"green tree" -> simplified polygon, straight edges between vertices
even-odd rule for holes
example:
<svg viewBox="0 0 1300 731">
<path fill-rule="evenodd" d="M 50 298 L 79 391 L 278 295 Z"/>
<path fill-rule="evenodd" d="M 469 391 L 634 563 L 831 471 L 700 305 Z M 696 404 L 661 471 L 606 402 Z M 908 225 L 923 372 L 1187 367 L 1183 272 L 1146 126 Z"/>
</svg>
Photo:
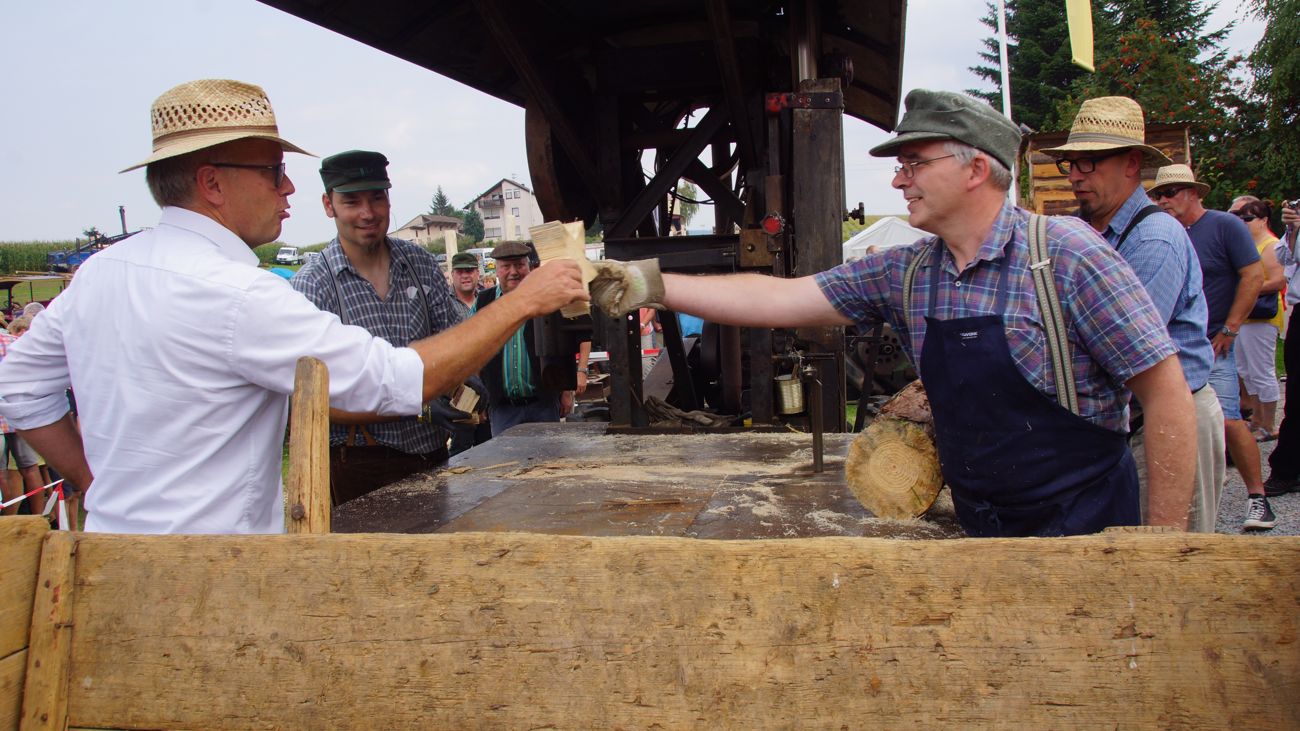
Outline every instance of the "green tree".
<svg viewBox="0 0 1300 731">
<path fill-rule="evenodd" d="M 684 230 L 699 210 L 699 191 L 690 181 L 680 180 L 674 198 L 675 211 L 681 216 Z"/>
<path fill-rule="evenodd" d="M 1249 60 L 1253 71 L 1252 100 L 1258 105 L 1261 121 L 1265 126 L 1252 170 L 1259 196 L 1279 200 L 1300 196 L 1300 113 L 1300 38 L 1300 0 L 1251 0 L 1249 8 L 1254 15 L 1267 23 L 1263 36 L 1250 55 Z"/>
<path fill-rule="evenodd" d="M 462 219 L 463 223 L 461 233 L 469 237 L 473 243 L 478 243 L 483 241 L 485 235 L 483 221 L 480 215 L 470 203 L 465 208 L 453 212 L 448 215 L 454 215 Z"/>
<path fill-rule="evenodd" d="M 434 195 L 431 200 L 429 215 L 454 216 L 458 216 L 458 211 L 451 203 L 441 187 L 442 186 L 438 186 Z"/>
</svg>

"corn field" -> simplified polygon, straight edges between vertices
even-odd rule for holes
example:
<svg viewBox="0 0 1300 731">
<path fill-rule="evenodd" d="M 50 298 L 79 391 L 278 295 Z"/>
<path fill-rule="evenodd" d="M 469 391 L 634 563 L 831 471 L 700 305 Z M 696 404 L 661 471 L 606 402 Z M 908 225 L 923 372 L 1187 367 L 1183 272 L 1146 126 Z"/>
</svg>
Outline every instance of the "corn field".
<svg viewBox="0 0 1300 731">
<path fill-rule="evenodd" d="M 42 272 L 47 270 L 47 254 L 52 252 L 71 249 L 77 245 L 72 241 L 21 241 L 19 242 L 0 242 L 0 274 L 12 274 L 17 271 L 35 271 Z"/>
</svg>

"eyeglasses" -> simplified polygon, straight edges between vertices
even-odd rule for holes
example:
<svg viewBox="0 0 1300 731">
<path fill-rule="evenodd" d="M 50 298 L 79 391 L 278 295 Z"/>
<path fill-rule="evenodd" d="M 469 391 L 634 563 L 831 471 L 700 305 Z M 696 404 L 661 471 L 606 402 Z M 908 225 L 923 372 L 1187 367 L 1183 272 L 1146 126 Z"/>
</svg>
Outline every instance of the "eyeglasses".
<svg viewBox="0 0 1300 731">
<path fill-rule="evenodd" d="M 1071 160 L 1067 159 L 1057 159 L 1056 166 L 1062 175 L 1070 175 L 1072 170 L 1076 170 L 1080 173 L 1085 174 L 1089 174 L 1095 171 L 1098 162 L 1105 159 L 1127 152 L 1127 148 L 1103 155 L 1090 157 L 1080 158 Z"/>
<path fill-rule="evenodd" d="M 957 156 L 954 154 L 951 154 L 918 161 L 904 162 L 900 165 L 893 168 L 896 175 L 901 172 L 905 178 L 910 179 L 914 177 L 916 168 L 923 165 L 936 161 Z"/>
<path fill-rule="evenodd" d="M 1252 222 L 1259 218 L 1256 216 L 1245 213 L 1239 210 L 1235 211 L 1228 211 L 1232 214 L 1240 218 L 1242 221 L 1247 223 Z"/>
<path fill-rule="evenodd" d="M 1190 189 L 1189 187 L 1180 187 L 1151 192 L 1148 196 L 1153 200 L 1157 200 L 1174 197 L 1182 191 Z"/>
<path fill-rule="evenodd" d="M 264 165 L 221 162 L 208 162 L 211 166 L 218 167 L 248 169 L 273 171 L 273 184 L 276 189 L 280 188 L 285 178 L 286 168 L 286 163 L 282 162 L 277 164 Z"/>
</svg>

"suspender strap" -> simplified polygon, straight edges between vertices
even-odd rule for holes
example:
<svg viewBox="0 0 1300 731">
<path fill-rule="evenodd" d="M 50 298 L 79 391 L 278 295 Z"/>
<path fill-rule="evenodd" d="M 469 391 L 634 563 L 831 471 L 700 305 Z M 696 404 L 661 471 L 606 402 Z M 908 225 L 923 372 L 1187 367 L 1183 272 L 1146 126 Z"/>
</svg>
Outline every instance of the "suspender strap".
<svg viewBox="0 0 1300 731">
<path fill-rule="evenodd" d="M 903 301 L 904 305 L 903 318 L 908 327 L 909 333 L 915 332 L 911 316 L 912 306 L 912 295 L 914 288 L 914 283 L 916 275 L 922 262 L 928 259 L 935 247 L 935 243 L 931 243 L 921 250 L 918 254 L 909 264 L 905 272 L 903 285 L 904 289 Z"/>
<path fill-rule="evenodd" d="M 1117 250 L 1124 242 L 1136 226 L 1145 218 L 1162 210 L 1156 205 L 1149 205 L 1138 212 L 1123 231 L 1115 246 Z"/>
<path fill-rule="evenodd" d="M 421 304 L 423 317 L 426 323 L 425 337 L 433 333 L 433 323 L 427 295 L 417 273 L 409 261 L 407 255 L 395 247 L 390 247 L 390 253 L 397 254 L 405 268 L 410 272 L 415 284 Z M 329 278 L 333 286 L 338 304 L 338 314 L 343 325 L 351 324 L 345 300 L 337 277 L 331 271 Z"/>
<path fill-rule="evenodd" d="M 1031 213 L 1028 226 L 1028 242 L 1030 257 L 1029 269 L 1034 282 L 1040 313 L 1044 321 L 1045 333 L 1057 390 L 1057 399 L 1060 405 L 1076 415 L 1080 414 L 1075 380 L 1071 365 L 1071 352 L 1066 324 L 1063 316 L 1047 246 L 1047 217 Z"/>
</svg>

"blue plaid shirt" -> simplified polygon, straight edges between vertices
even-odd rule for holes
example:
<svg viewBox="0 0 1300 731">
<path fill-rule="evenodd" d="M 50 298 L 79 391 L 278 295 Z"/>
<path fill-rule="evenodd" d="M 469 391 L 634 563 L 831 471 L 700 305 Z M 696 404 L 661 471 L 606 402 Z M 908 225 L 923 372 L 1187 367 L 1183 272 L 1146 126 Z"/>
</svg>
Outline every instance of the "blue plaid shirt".
<svg viewBox="0 0 1300 731">
<path fill-rule="evenodd" d="M 1135 226 L 1118 250 L 1144 285 L 1178 350 L 1179 361 L 1190 388 L 1197 391 L 1207 383 L 1214 361 L 1213 349 L 1207 334 L 1208 308 L 1202 289 L 1202 272 L 1195 250 L 1184 226 L 1167 213 L 1160 212 L 1148 216 Z M 1151 203 L 1144 189 L 1140 185 L 1114 215 L 1103 235 L 1112 246 L 1118 244 L 1121 235 L 1137 213 Z"/>
<path fill-rule="evenodd" d="M 331 277 L 338 282 L 346 305 L 349 324 L 359 326 L 399 348 L 461 323 L 463 313 L 434 257 L 424 249 L 408 242 L 390 237 L 387 241 L 390 248 L 389 292 L 386 299 L 379 299 L 373 286 L 357 272 L 345 255 L 337 238 L 322 251 L 322 255 L 305 264 L 291 280 L 291 285 L 322 310 L 340 314 L 340 304 Z M 425 454 L 446 446 L 448 433 L 410 417 L 400 421 L 367 425 L 366 429 L 379 443 L 409 454 Z M 331 426 L 330 444 L 343 444 L 347 437 L 347 427 Z M 422 300 L 416 286 L 424 287 L 429 309 L 427 313 L 420 313 Z M 365 443 L 358 434 L 357 443 Z"/>
<path fill-rule="evenodd" d="M 866 327 L 883 319 L 891 325 L 916 365 L 926 333 L 925 315 L 946 319 L 994 314 L 999 269 L 1007 269 L 1008 301 L 1004 319 L 1009 349 L 1021 375 L 1039 391 L 1055 399 L 1056 388 L 1033 283 L 1028 271 L 1027 211 L 1005 204 L 974 260 L 960 273 L 947 247 L 936 246 L 916 274 L 909 317 L 916 329 L 909 328 L 903 311 L 904 274 L 912 260 L 939 237 L 928 237 L 911 245 L 891 248 L 817 274 L 815 280 L 828 300 L 840 313 Z M 1081 415 L 1093 423 L 1123 434 L 1127 429 L 1127 404 L 1130 395 L 1122 384 L 1177 351 L 1141 282 L 1122 258 L 1084 222 L 1074 218 L 1052 217 L 1048 223 L 1048 248 L 1068 330 Z M 929 312 L 932 266 L 943 267 L 935 312 Z"/>
</svg>

